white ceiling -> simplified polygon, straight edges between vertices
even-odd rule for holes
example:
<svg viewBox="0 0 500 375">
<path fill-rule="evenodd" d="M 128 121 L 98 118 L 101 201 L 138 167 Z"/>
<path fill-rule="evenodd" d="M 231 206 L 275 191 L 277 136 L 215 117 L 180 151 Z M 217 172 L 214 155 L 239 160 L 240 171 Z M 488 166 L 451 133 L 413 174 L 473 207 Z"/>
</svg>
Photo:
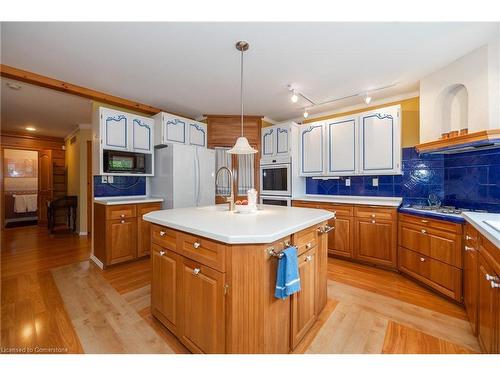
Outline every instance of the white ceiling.
<svg viewBox="0 0 500 375">
<path fill-rule="evenodd" d="M 28 23 L 2 23 L 2 63 L 161 108 L 195 117 L 205 113 L 220 114 L 239 113 L 239 55 L 234 46 L 235 42 L 242 39 L 250 42 L 250 49 L 245 56 L 245 113 L 265 115 L 277 121 L 300 116 L 304 103 L 291 103 L 285 86 L 291 83 L 318 102 L 398 82 L 397 87 L 373 93 L 374 100 L 418 90 L 419 79 L 483 44 L 497 29 L 497 23 Z M 319 108 L 315 112 L 321 112 L 359 103 L 359 97 Z"/>
<path fill-rule="evenodd" d="M 90 100 L 45 88 L 3 78 L 0 80 L 1 88 L 0 92 L 1 96 L 1 130 L 24 132 L 27 126 L 35 127 L 38 131 L 30 134 L 60 137 L 65 137 L 80 124 L 89 124 L 91 121 L 91 116 L 92 104 Z M 21 86 L 21 90 L 16 90 L 10 89 L 7 85 L 8 82 L 16 83 Z"/>
</svg>

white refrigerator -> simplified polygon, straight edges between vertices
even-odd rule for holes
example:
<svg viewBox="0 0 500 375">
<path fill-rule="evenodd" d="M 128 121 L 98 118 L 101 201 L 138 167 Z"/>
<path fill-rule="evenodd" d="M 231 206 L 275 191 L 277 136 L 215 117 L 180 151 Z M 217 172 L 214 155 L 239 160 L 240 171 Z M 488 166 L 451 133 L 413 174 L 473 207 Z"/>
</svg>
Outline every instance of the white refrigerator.
<svg viewBox="0 0 500 375">
<path fill-rule="evenodd" d="M 215 151 L 201 147 L 178 144 L 168 144 L 160 148 L 155 149 L 155 170 L 150 182 L 150 192 L 151 196 L 164 198 L 163 209 L 204 206 L 215 204 Z"/>
</svg>

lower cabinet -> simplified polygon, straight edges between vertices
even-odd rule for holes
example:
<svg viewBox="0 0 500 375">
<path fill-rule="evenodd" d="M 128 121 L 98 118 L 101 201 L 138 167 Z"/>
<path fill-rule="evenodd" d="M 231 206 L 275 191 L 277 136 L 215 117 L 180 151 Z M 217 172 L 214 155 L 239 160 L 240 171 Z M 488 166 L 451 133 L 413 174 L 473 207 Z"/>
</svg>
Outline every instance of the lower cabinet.
<svg viewBox="0 0 500 375">
<path fill-rule="evenodd" d="M 146 214 L 153 211 L 160 210 L 162 206 L 158 203 L 153 203 L 151 204 L 143 204 L 137 205 L 137 226 L 138 230 L 137 235 L 137 257 L 145 256 L 150 254 L 151 240 L 151 226 L 149 222 L 145 221 L 142 217 Z"/>
<path fill-rule="evenodd" d="M 465 309 L 474 335 L 477 335 L 477 327 L 478 297 L 477 293 L 478 285 L 478 264 L 479 250 L 478 246 L 479 240 L 479 234 L 471 224 L 466 223 L 464 227 L 464 232 L 463 271 L 463 300 Z"/>
<path fill-rule="evenodd" d="M 135 218 L 123 218 L 125 219 L 111 220 L 106 220 L 106 230 L 108 258 L 106 263 L 110 265 L 130 260 L 136 258 L 137 240 L 137 224 Z"/>
<path fill-rule="evenodd" d="M 369 219 L 363 219 L 355 218 L 355 228 L 356 236 L 355 247 L 356 251 L 355 256 L 357 259 L 385 266 L 394 267 L 397 265 L 396 250 L 396 239 L 397 233 L 395 230 L 395 226 L 392 221 Z"/>
<path fill-rule="evenodd" d="M 301 288 L 300 292 L 291 296 L 292 320 L 292 347 L 295 348 L 309 330 L 316 320 L 316 276 L 317 271 L 316 254 L 316 249 L 313 248 L 299 256 L 298 261 L 298 265 L 300 277 Z"/>
</svg>

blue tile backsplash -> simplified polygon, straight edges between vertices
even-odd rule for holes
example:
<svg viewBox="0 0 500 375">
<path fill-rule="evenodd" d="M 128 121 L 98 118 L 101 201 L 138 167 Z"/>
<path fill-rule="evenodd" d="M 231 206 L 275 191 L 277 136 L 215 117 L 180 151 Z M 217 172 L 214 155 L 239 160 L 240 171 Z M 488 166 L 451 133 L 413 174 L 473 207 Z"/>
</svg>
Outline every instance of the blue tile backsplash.
<svg viewBox="0 0 500 375">
<path fill-rule="evenodd" d="M 403 149 L 402 157 L 403 161 L 402 175 L 393 176 L 351 176 L 351 186 L 345 186 L 345 177 L 327 180 L 314 179 L 310 177 L 306 179 L 306 194 L 336 195 L 355 195 L 397 197 L 403 197 L 403 204 L 426 204 L 429 194 L 434 193 L 441 200 L 443 205 L 451 205 L 463 208 L 487 210 L 491 212 L 500 212 L 500 149 L 480 151 L 450 155 L 420 155 L 411 147 Z M 379 187 L 372 186 L 373 177 L 379 177 Z"/>
<path fill-rule="evenodd" d="M 101 176 L 94 176 L 94 197 L 133 196 L 146 195 L 146 177 L 138 176 L 140 177 L 130 176 L 114 176 L 112 184 L 106 183 L 102 183 L 102 179 Z"/>
</svg>

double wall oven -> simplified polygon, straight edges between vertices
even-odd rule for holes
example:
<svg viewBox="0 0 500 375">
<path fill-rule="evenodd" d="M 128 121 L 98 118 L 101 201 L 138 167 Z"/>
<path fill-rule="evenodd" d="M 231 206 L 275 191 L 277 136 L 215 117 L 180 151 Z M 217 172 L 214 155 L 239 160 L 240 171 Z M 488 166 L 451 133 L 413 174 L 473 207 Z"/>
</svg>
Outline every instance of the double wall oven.
<svg viewBox="0 0 500 375">
<path fill-rule="evenodd" d="M 292 189 L 291 182 L 291 165 L 290 160 L 281 160 L 273 159 L 267 161 L 263 160 L 261 161 L 260 170 L 260 177 L 261 185 L 260 200 L 262 204 L 266 204 L 286 206 L 290 206 L 291 204 Z"/>
</svg>

